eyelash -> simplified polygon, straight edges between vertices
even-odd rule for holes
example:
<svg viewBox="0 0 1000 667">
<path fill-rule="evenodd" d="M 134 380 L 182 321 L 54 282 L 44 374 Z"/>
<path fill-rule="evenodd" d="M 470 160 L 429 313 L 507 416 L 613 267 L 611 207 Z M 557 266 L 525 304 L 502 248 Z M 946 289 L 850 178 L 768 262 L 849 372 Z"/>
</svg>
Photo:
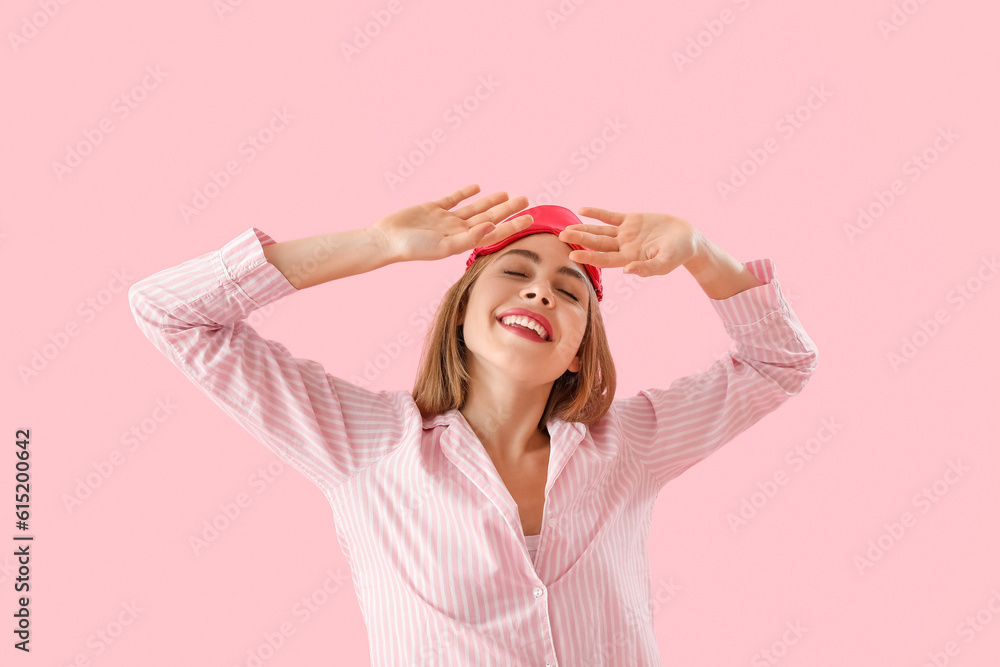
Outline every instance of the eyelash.
<svg viewBox="0 0 1000 667">
<path fill-rule="evenodd" d="M 571 298 L 579 303 L 580 299 L 571 293 L 565 290 L 560 290 Z M 504 272 L 505 274 L 516 275 L 524 277 L 528 277 L 524 274 L 519 272 L 517 272 L 506 270 Z"/>
</svg>

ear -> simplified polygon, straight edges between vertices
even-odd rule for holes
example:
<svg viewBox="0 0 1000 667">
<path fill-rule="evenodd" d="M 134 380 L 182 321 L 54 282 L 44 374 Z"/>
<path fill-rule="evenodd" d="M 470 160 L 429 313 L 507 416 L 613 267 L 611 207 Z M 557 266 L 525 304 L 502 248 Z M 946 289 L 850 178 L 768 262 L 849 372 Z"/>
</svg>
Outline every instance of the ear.
<svg viewBox="0 0 1000 667">
<path fill-rule="evenodd" d="M 578 354 L 571 362 L 567 370 L 574 373 L 578 373 L 581 367 L 580 358 Z"/>
</svg>

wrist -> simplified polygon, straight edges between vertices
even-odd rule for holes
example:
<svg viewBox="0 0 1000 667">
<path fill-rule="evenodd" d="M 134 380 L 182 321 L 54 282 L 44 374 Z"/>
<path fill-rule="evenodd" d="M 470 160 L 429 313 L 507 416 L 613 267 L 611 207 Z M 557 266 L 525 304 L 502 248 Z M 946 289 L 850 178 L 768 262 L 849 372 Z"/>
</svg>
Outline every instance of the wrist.
<svg viewBox="0 0 1000 667">
<path fill-rule="evenodd" d="M 383 266 L 401 261 L 401 259 L 392 252 L 388 239 L 382 231 L 375 226 L 369 226 L 363 230 L 365 234 L 366 241 L 374 249 L 379 265 Z"/>
<path fill-rule="evenodd" d="M 692 233 L 692 243 L 694 250 L 692 256 L 681 265 L 696 277 L 707 269 L 713 261 L 712 247 L 710 242 L 700 231 L 695 228 Z"/>
</svg>

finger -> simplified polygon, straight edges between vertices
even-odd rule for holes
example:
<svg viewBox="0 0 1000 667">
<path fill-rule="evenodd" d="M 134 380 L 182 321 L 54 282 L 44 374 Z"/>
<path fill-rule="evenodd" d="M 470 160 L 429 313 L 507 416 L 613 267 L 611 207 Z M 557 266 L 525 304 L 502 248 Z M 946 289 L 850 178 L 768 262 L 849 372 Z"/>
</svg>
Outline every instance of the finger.
<svg viewBox="0 0 1000 667">
<path fill-rule="evenodd" d="M 629 262 L 621 252 L 598 252 L 586 250 L 574 250 L 570 252 L 569 259 L 572 261 L 583 264 L 588 264 L 602 268 L 622 267 Z"/>
<path fill-rule="evenodd" d="M 601 208 L 593 207 L 581 207 L 578 211 L 579 215 L 586 217 L 598 219 L 609 224 L 618 225 L 622 224 L 625 219 L 625 214 L 620 212 L 616 212 Z"/>
<path fill-rule="evenodd" d="M 530 213 L 510 220 L 502 224 L 495 225 L 495 230 L 489 230 L 487 227 L 487 234 L 477 242 L 475 247 L 490 245 L 507 238 L 513 234 L 523 230 L 530 226 L 534 222 Z"/>
<path fill-rule="evenodd" d="M 578 224 L 567 225 L 565 229 L 609 236 L 617 236 L 619 227 L 604 224 L 600 225 L 578 223 Z"/>
<path fill-rule="evenodd" d="M 507 200 L 508 196 L 506 192 L 498 192 L 484 197 L 461 208 L 454 211 L 455 215 L 467 220 Z"/>
<path fill-rule="evenodd" d="M 444 241 L 449 256 L 454 254 L 471 251 L 475 248 L 489 245 L 508 236 L 516 230 L 513 223 L 517 222 L 519 226 L 525 227 L 530 225 L 530 221 L 525 224 L 519 218 L 503 225 L 503 227 L 512 227 L 511 231 L 500 229 L 491 222 L 485 222 L 475 226 L 467 231 L 445 237 Z"/>
<path fill-rule="evenodd" d="M 566 229 L 559 233 L 559 239 L 564 242 L 583 246 L 589 249 L 605 252 L 619 251 L 620 247 L 617 237 L 589 233 L 573 230 Z"/>
<path fill-rule="evenodd" d="M 656 275 L 665 275 L 680 266 L 680 262 L 671 259 L 666 253 L 662 253 L 654 258 L 628 263 L 623 270 L 624 273 L 637 275 L 641 277 L 648 277 Z"/>
<path fill-rule="evenodd" d="M 527 207 L 528 201 L 526 196 L 519 196 L 496 207 L 492 207 L 488 210 L 475 216 L 469 220 L 474 224 L 478 224 L 484 221 L 499 223 Z M 507 193 L 503 193 L 505 198 Z"/>
<path fill-rule="evenodd" d="M 612 237 L 616 237 L 618 233 L 618 227 L 606 225 L 596 225 L 577 224 L 573 225 L 567 225 L 564 229 L 571 233 L 568 237 L 575 238 L 587 238 L 597 236 Z"/>
<path fill-rule="evenodd" d="M 465 231 L 444 236 L 438 244 L 444 248 L 444 256 L 450 256 L 469 251 L 480 245 L 480 239 L 485 235 L 491 231 L 492 223 L 484 223 Z"/>
<path fill-rule="evenodd" d="M 471 184 L 460 189 L 433 202 L 446 210 L 449 210 L 463 200 L 479 192 L 480 188 L 478 184 Z"/>
</svg>

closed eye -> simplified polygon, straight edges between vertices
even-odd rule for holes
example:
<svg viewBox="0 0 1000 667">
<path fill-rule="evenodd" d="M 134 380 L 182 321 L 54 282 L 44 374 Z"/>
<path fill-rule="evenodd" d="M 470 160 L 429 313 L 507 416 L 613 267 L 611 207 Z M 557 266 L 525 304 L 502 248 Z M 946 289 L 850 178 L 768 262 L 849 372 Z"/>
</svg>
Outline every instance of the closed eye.
<svg viewBox="0 0 1000 667">
<path fill-rule="evenodd" d="M 559 290 L 567 295 L 575 301 L 579 302 L 581 300 L 570 292 L 565 290 Z M 527 277 L 526 274 L 521 273 L 507 270 L 504 271 L 505 274 L 515 275 L 523 277 Z"/>
</svg>

